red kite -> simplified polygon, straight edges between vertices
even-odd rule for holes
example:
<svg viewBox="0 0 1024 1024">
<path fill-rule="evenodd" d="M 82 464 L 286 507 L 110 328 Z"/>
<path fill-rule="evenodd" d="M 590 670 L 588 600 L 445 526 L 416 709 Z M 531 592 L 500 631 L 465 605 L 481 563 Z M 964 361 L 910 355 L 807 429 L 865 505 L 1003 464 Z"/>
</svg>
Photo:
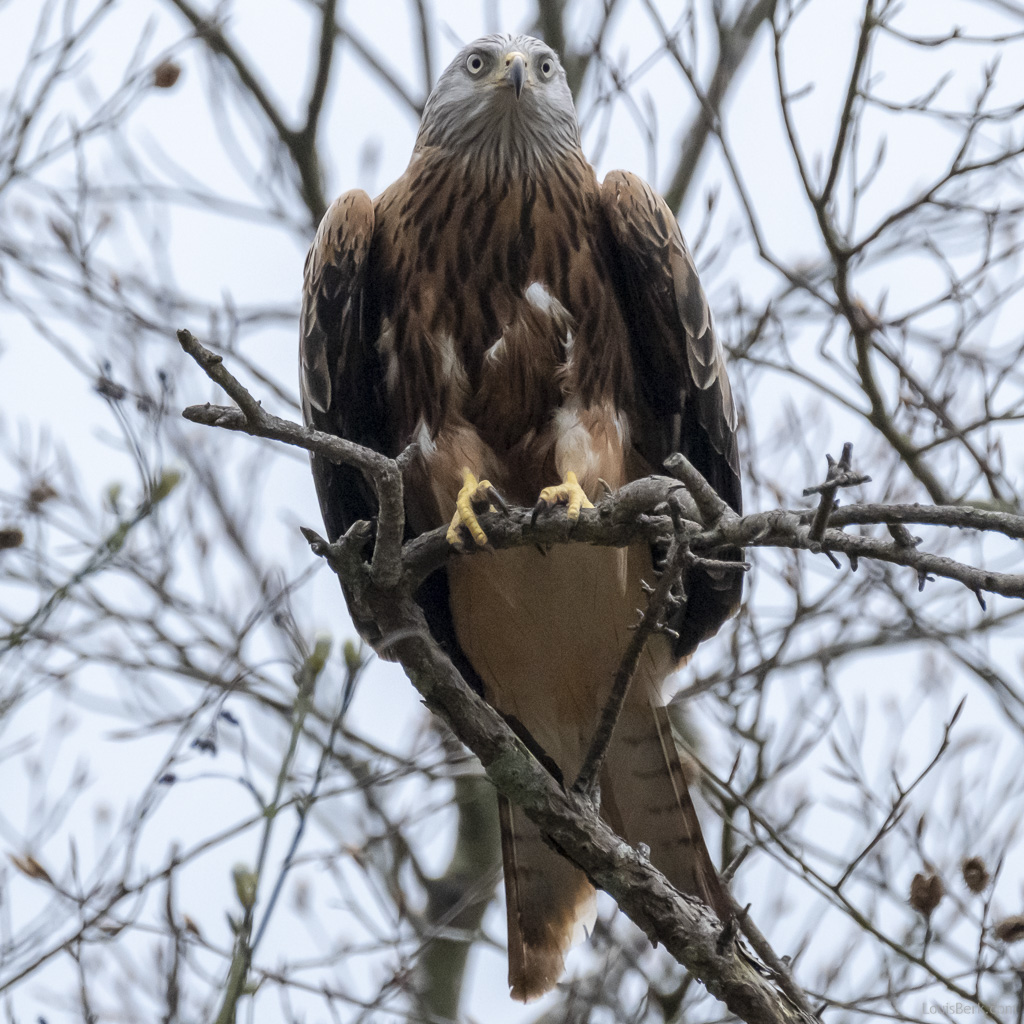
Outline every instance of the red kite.
<svg viewBox="0 0 1024 1024">
<path fill-rule="evenodd" d="M 566 505 L 570 519 L 599 494 L 602 479 L 614 488 L 659 470 L 667 455 L 680 450 L 737 512 L 741 501 L 735 410 L 722 352 L 690 252 L 670 208 L 637 175 L 615 170 L 600 184 L 583 154 L 572 97 L 557 55 L 544 43 L 526 36 L 489 36 L 465 48 L 445 71 L 428 99 L 406 173 L 374 200 L 360 189 L 344 193 L 326 212 L 306 261 L 301 330 L 301 380 L 305 417 L 311 425 L 393 456 L 415 441 L 419 448 L 405 478 L 408 529 L 415 534 L 448 523 L 455 547 L 487 543 L 472 506 L 497 491 L 513 504 Z M 545 554 L 531 547 L 451 560 L 416 595 L 433 634 L 468 680 L 501 712 L 542 762 L 567 786 L 575 779 L 629 636 L 657 552 L 642 544 L 623 549 L 560 544 Z M 687 600 L 670 622 L 679 639 L 660 634 L 648 645 L 611 743 L 601 779 L 602 814 L 629 843 L 649 846 L 651 860 L 678 887 L 725 913 L 725 897 L 703 841 L 662 706 L 663 681 L 736 610 L 740 596 L 740 574 L 694 569 L 685 581 Z M 593 907 L 594 891 L 582 872 L 547 846 L 523 812 L 499 797 L 508 917 L 509 981 L 513 997 L 527 1001 L 553 988 L 563 970 L 563 955 Z M 330 539 L 377 511 L 372 492 L 357 470 L 313 458 L 314 477 Z"/>
</svg>

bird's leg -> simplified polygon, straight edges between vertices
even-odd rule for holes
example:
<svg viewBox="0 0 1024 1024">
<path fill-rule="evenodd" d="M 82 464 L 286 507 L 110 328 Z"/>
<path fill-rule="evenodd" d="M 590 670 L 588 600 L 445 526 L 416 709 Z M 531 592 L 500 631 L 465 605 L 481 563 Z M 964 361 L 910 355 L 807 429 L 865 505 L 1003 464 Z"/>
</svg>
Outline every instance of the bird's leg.
<svg viewBox="0 0 1024 1024">
<path fill-rule="evenodd" d="M 458 550 L 464 550 L 461 528 L 465 527 L 477 545 L 484 548 L 488 542 L 487 535 L 477 520 L 477 511 L 496 511 L 495 504 L 507 512 L 507 505 L 489 480 L 478 480 L 469 467 L 463 467 L 463 484 L 456 499 L 456 510 L 446 535 L 447 542 Z"/>
<path fill-rule="evenodd" d="M 533 511 L 532 521 L 535 521 L 540 512 L 557 505 L 567 505 L 567 517 L 571 524 L 578 520 L 581 508 L 593 508 L 594 506 L 578 482 L 576 474 L 571 470 L 566 473 L 562 484 L 544 488 L 541 492 Z"/>
</svg>

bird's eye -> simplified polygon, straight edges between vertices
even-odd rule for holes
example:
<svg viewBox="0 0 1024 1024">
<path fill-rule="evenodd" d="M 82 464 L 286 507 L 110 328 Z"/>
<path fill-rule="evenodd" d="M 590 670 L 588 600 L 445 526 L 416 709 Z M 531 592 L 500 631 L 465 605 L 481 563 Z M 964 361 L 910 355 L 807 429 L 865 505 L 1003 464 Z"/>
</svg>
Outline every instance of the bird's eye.
<svg viewBox="0 0 1024 1024">
<path fill-rule="evenodd" d="M 550 59 L 546 59 L 541 62 L 540 69 L 545 78 L 550 77 L 554 70 L 554 62 Z"/>
<path fill-rule="evenodd" d="M 471 74 L 475 75 L 480 73 L 485 65 L 483 59 L 479 53 L 473 53 L 467 58 L 466 65 L 467 69 Z"/>
</svg>

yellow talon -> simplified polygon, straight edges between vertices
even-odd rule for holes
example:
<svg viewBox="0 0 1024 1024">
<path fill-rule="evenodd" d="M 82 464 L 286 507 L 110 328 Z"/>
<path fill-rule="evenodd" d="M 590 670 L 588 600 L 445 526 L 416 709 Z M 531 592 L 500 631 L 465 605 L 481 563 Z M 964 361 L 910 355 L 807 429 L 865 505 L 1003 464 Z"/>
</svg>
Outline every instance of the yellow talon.
<svg viewBox="0 0 1024 1024">
<path fill-rule="evenodd" d="M 479 524 L 474 506 L 485 507 L 489 511 L 497 511 L 492 503 L 496 501 L 504 508 L 504 503 L 494 487 L 488 480 L 478 480 L 468 468 L 464 467 L 462 471 L 463 475 L 463 485 L 457 497 L 456 510 L 446 535 L 447 542 L 457 549 L 462 549 L 462 540 L 459 529 L 464 526 L 468 530 L 476 544 L 482 547 L 487 545 L 488 539 L 484 530 Z"/>
<path fill-rule="evenodd" d="M 593 508 L 594 506 L 578 482 L 576 474 L 571 470 L 566 473 L 562 484 L 544 488 L 541 492 L 534 510 L 534 520 L 539 512 L 558 504 L 567 504 L 567 519 L 574 524 L 578 520 L 581 508 Z"/>
</svg>

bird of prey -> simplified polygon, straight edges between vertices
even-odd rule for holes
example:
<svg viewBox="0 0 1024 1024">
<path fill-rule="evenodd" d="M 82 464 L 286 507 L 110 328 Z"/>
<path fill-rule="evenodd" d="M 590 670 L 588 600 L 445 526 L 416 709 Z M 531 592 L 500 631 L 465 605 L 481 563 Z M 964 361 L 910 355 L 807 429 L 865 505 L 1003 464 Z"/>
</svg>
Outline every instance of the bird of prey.
<svg viewBox="0 0 1024 1024">
<path fill-rule="evenodd" d="M 405 468 L 406 522 L 410 536 L 446 524 L 455 550 L 487 543 L 475 511 L 497 499 L 578 515 L 602 491 L 658 471 L 668 454 L 681 450 L 735 511 L 741 502 L 734 404 L 722 352 L 690 253 L 670 207 L 635 174 L 613 170 L 600 184 L 583 154 L 572 96 L 556 52 L 534 37 L 493 35 L 466 46 L 443 73 L 427 100 L 408 169 L 374 200 L 359 189 L 342 194 L 324 216 L 306 261 L 301 326 L 301 382 L 305 420 L 315 427 L 393 456 L 415 442 L 419 452 Z M 658 552 L 641 543 L 623 549 L 571 544 L 454 556 L 416 594 L 432 633 L 467 679 L 500 712 L 544 765 L 567 786 L 575 779 L 624 651 Z M 600 781 L 602 815 L 627 842 L 648 846 L 651 860 L 677 888 L 726 913 L 725 895 L 704 844 L 662 704 L 665 679 L 736 610 L 740 597 L 740 573 L 694 568 L 685 581 L 687 600 L 669 623 L 678 638 L 660 634 L 648 644 L 614 734 Z M 563 970 L 563 955 L 593 913 L 594 892 L 584 873 L 549 847 L 522 811 L 499 798 L 508 924 L 509 981 L 513 998 L 530 1000 L 553 988 Z M 314 457 L 312 471 L 330 539 L 377 512 L 373 492 L 357 470 Z"/>
</svg>

